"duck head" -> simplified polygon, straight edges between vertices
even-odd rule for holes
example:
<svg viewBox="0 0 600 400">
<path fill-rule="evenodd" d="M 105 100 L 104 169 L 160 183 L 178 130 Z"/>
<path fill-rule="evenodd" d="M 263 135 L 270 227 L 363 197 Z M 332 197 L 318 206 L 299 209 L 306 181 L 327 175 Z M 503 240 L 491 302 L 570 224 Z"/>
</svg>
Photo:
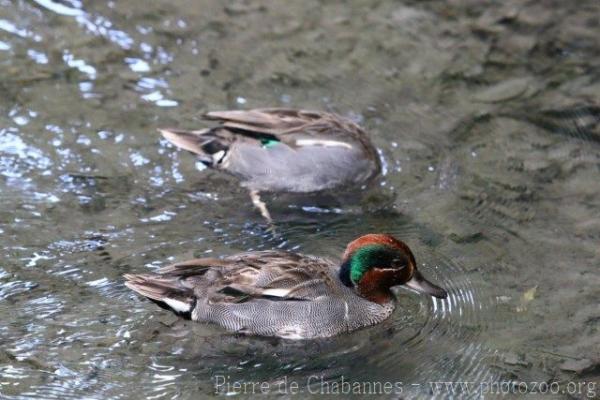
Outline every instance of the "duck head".
<svg viewBox="0 0 600 400">
<path fill-rule="evenodd" d="M 383 234 L 367 234 L 349 243 L 344 253 L 339 275 L 342 282 L 348 287 L 352 287 L 363 297 L 371 301 L 381 304 L 391 301 L 393 297 L 390 287 L 404 285 L 418 292 L 427 294 L 442 299 L 447 297 L 447 292 L 443 289 L 426 280 L 416 268 L 416 263 L 413 253 L 405 243 L 389 235 Z"/>
</svg>

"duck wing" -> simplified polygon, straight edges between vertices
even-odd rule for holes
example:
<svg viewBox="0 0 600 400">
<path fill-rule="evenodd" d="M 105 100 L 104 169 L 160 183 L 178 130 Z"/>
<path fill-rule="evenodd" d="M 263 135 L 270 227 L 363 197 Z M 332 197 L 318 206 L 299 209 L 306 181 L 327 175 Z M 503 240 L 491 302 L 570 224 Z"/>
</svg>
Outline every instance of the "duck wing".
<svg viewBox="0 0 600 400">
<path fill-rule="evenodd" d="M 209 112 L 204 115 L 205 119 L 218 121 L 219 125 L 213 128 L 195 131 L 190 131 L 175 129 L 159 129 L 163 136 L 172 143 L 179 147 L 199 155 L 201 161 L 210 167 L 218 167 L 223 160 L 230 147 L 236 142 L 252 143 L 258 147 L 278 142 L 287 144 L 290 148 L 308 147 L 312 146 L 341 147 L 347 149 L 351 149 L 358 144 L 376 159 L 376 151 L 371 144 L 363 130 L 356 124 L 349 120 L 333 114 L 313 111 L 278 108 L 267 108 L 248 110 L 220 111 Z"/>
<path fill-rule="evenodd" d="M 268 298 L 274 301 L 285 300 L 313 300 L 319 297 L 335 294 L 339 286 L 336 282 L 332 273 L 334 262 L 314 257 L 305 256 L 283 251 L 261 251 L 244 253 L 227 258 L 241 267 L 224 270 L 222 283 L 224 288 L 236 290 L 254 297 Z"/>
<path fill-rule="evenodd" d="M 342 139 L 346 142 L 356 140 L 366 141 L 366 134 L 358 125 L 347 119 L 331 113 L 281 108 L 266 108 L 262 109 L 225 111 L 215 111 L 204 114 L 206 119 L 219 121 L 222 127 L 233 130 L 238 130 L 242 134 L 261 138 L 265 137 L 284 142 L 291 146 L 314 145 L 327 145 L 328 140 Z M 299 141 L 292 135 L 298 135 L 305 138 L 305 142 Z M 320 139 L 320 142 L 309 142 L 307 138 Z"/>
<path fill-rule="evenodd" d="M 282 251 L 261 251 L 244 253 L 222 259 L 206 258 L 185 261 L 162 268 L 157 274 L 127 274 L 125 285 L 131 289 L 183 317 L 191 318 L 194 309 L 198 303 L 220 304 L 230 304 L 257 301 L 311 301 L 323 296 L 334 296 L 340 293 L 340 286 L 332 272 L 334 264 L 329 261 Z"/>
</svg>

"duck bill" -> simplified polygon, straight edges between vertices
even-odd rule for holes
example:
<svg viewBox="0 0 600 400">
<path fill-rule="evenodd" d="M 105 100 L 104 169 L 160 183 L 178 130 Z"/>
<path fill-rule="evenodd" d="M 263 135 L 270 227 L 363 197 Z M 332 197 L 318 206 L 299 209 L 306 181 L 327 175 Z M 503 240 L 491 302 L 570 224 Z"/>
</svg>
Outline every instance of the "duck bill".
<svg viewBox="0 0 600 400">
<path fill-rule="evenodd" d="M 430 282 L 423 277 L 419 271 L 415 270 L 415 272 L 412 278 L 404 284 L 406 286 L 420 293 L 428 294 L 432 296 L 437 298 L 444 299 L 447 297 L 447 292 L 442 288 Z"/>
</svg>

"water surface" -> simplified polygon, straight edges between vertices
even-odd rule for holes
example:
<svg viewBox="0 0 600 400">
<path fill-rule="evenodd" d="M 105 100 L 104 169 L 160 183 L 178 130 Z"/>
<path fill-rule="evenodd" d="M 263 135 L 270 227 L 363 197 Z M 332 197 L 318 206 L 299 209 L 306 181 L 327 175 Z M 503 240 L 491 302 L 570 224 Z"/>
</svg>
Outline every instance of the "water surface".
<svg viewBox="0 0 600 400">
<path fill-rule="evenodd" d="M 240 392 L 226 383 L 268 382 L 272 396 L 297 381 L 301 396 L 332 390 L 334 382 L 391 382 L 396 397 L 479 397 L 482 383 L 528 382 L 527 392 L 540 391 L 530 382 L 550 382 L 558 397 L 598 398 L 600 331 L 600 248 L 600 68 L 599 2 L 518 1 L 484 2 L 347 1 L 340 4 L 312 1 L 283 5 L 279 2 L 157 1 L 0 0 L 0 231 L 3 249 L 0 271 L 0 398 L 138 398 L 183 399 Z M 152 271 L 170 262 L 193 256 L 220 256 L 251 249 L 282 248 L 338 258 L 348 241 L 367 232 L 391 232 L 414 248 L 421 271 L 449 290 L 451 296 L 442 302 L 399 289 L 399 310 L 384 324 L 343 337 L 306 343 L 234 336 L 209 326 L 182 321 L 135 296 L 123 286 L 122 274 Z M 360 204 L 324 205 L 316 201 L 268 198 L 278 225 L 274 236 L 233 179 L 201 168 L 189 154 L 176 151 L 155 132 L 159 126 L 200 127 L 202 113 L 207 110 L 279 106 L 335 111 L 363 125 L 380 151 L 386 171 L 378 189 L 368 193 Z M 436 382 L 474 382 L 470 388 L 437 386 Z"/>
</svg>

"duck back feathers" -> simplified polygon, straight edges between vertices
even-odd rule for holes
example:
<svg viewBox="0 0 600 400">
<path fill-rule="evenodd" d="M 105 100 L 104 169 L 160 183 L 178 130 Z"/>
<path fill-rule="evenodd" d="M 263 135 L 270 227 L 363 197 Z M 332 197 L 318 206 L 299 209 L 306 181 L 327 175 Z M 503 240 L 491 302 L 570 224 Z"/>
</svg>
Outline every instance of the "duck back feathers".
<svg viewBox="0 0 600 400">
<path fill-rule="evenodd" d="M 352 122 L 333 114 L 310 111 L 274 108 L 243 111 L 228 111 L 210 112 L 205 115 L 206 119 L 218 121 L 218 126 L 198 131 L 185 131 L 173 129 L 161 130 L 163 136 L 177 146 L 197 154 L 202 162 L 210 167 L 223 170 L 239 178 L 244 186 L 258 191 L 281 191 L 305 193 L 364 183 L 380 173 L 381 167 L 377 152 L 362 129 Z"/>
</svg>

